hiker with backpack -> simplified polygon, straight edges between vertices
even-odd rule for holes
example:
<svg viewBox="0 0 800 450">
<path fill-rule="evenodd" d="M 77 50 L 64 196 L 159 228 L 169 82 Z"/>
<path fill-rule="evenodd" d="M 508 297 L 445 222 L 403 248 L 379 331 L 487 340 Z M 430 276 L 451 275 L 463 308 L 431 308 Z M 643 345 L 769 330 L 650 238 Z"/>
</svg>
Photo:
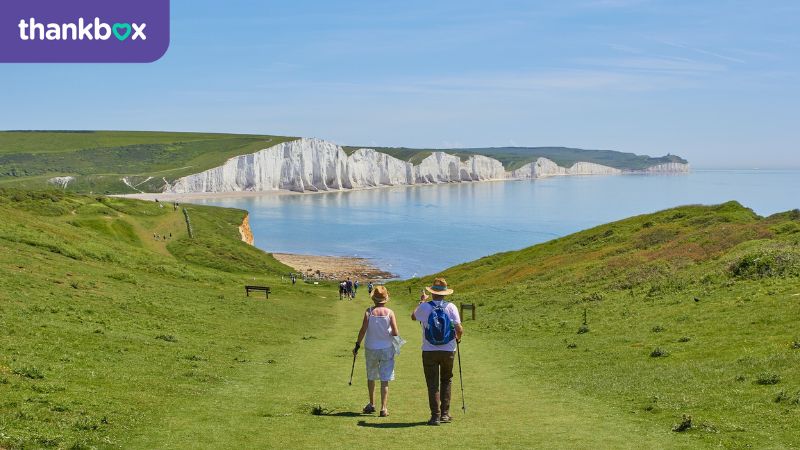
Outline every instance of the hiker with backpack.
<svg viewBox="0 0 800 450">
<path fill-rule="evenodd" d="M 363 414 L 370 414 L 375 412 L 374 400 L 375 382 L 380 379 L 381 387 L 381 402 L 380 417 L 388 416 L 387 406 L 389 381 L 394 380 L 394 358 L 397 351 L 395 341 L 400 339 L 395 315 L 393 311 L 384 305 L 390 300 L 388 290 L 383 286 L 379 286 L 373 290 L 371 298 L 375 305 L 367 309 L 364 314 L 361 327 L 353 351 L 354 361 L 360 347 L 362 339 L 366 338 L 364 343 L 369 396 L 369 402 L 363 409 Z"/>
<path fill-rule="evenodd" d="M 434 297 L 430 300 L 428 295 L 423 291 L 419 304 L 411 316 L 412 320 L 421 321 L 423 329 L 422 362 L 427 386 L 429 403 L 431 415 L 428 425 L 437 425 L 451 422 L 450 410 L 452 377 L 456 350 L 463 334 L 463 330 L 458 310 L 455 305 L 445 300 L 447 295 L 453 294 L 453 290 L 449 288 L 444 278 L 436 278 L 431 286 L 424 289 Z"/>
<path fill-rule="evenodd" d="M 354 298 L 353 289 L 354 286 L 352 280 L 348 277 L 346 281 L 345 280 L 346 290 L 346 294 L 349 299 L 350 299 Z"/>
</svg>

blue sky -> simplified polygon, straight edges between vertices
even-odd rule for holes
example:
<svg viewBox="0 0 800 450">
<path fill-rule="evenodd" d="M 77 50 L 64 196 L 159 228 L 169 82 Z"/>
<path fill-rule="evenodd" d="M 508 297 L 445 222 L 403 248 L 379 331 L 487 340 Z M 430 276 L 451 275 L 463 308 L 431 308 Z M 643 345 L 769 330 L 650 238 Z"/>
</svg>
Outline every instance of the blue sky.
<svg viewBox="0 0 800 450">
<path fill-rule="evenodd" d="M 800 1 L 660 1 L 632 0 L 522 1 L 240 1 L 172 0 L 172 45 L 162 61 L 147 65 L 0 65 L 0 129 L 118 129 L 240 132 L 322 137 L 341 144 L 450 147 L 556 145 L 611 149 L 661 156 L 669 152 L 687 157 L 697 167 L 800 167 Z"/>
</svg>

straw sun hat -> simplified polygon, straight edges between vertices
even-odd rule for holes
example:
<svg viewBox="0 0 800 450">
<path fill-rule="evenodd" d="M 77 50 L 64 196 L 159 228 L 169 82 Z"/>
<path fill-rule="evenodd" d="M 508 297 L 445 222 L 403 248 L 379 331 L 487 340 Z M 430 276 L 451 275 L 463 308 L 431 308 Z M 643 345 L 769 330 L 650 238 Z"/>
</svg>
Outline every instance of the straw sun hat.
<svg viewBox="0 0 800 450">
<path fill-rule="evenodd" d="M 377 304 L 384 304 L 389 301 L 389 295 L 388 291 L 385 286 L 379 285 L 374 287 L 371 295 L 371 299 Z"/>
<path fill-rule="evenodd" d="M 448 284 L 444 278 L 436 278 L 434 281 L 432 286 L 424 288 L 431 294 L 444 296 L 452 294 L 453 290 L 448 288 Z"/>
</svg>

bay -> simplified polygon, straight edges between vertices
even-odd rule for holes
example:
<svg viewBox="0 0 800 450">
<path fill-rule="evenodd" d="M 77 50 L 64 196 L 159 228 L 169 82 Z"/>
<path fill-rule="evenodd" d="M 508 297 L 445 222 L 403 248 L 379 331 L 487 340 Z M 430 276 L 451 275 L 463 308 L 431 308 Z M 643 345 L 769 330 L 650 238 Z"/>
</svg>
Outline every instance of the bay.
<svg viewBox="0 0 800 450">
<path fill-rule="evenodd" d="M 405 187 L 395 187 L 304 195 L 271 195 L 191 200 L 197 203 L 245 209 L 250 212 L 250 221 L 257 247 L 269 252 L 362 257 L 370 259 L 379 267 L 404 278 L 434 273 L 455 265 L 499 252 L 519 249 L 612 221 L 686 204 L 714 204 L 735 200 L 763 216 L 800 207 L 800 170 L 695 170 L 687 174 L 562 177 L 520 181 L 487 182 Z"/>
</svg>

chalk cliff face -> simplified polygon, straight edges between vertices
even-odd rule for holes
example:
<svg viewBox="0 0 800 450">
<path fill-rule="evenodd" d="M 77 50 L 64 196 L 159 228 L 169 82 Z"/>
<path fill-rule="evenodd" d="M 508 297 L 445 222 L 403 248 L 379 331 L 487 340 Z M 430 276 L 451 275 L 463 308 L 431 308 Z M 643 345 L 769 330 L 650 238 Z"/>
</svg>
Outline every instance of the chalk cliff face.
<svg viewBox="0 0 800 450">
<path fill-rule="evenodd" d="M 351 187 L 374 187 L 384 185 L 407 185 L 414 184 L 414 167 L 411 163 L 403 161 L 386 154 L 378 152 L 372 149 L 359 149 L 347 158 L 346 177 Z"/>
<path fill-rule="evenodd" d="M 234 157 L 221 166 L 179 179 L 164 189 L 167 193 L 200 193 L 285 190 L 308 192 L 400 185 L 427 184 L 508 179 L 528 179 L 552 176 L 581 175 L 610 175 L 627 173 L 622 170 L 593 163 L 579 162 L 568 168 L 561 167 L 549 159 L 541 158 L 514 171 L 506 172 L 501 162 L 490 157 L 475 155 L 463 161 L 457 156 L 436 151 L 416 165 L 370 149 L 362 148 L 347 156 L 343 149 L 335 144 L 318 139 L 305 138 L 284 143 L 251 154 Z M 641 172 L 687 172 L 688 164 L 668 163 L 649 168 Z"/>
<path fill-rule="evenodd" d="M 166 191 L 172 193 L 192 193 L 288 190 L 300 192 L 336 190 L 383 186 L 478 181 L 506 178 L 505 170 L 498 160 L 479 155 L 473 156 L 462 163 L 459 157 L 436 151 L 417 166 L 371 149 L 361 148 L 348 157 L 341 147 L 326 141 L 307 138 L 285 143 L 251 154 L 234 157 L 221 166 L 176 180 Z"/>
<path fill-rule="evenodd" d="M 339 146 L 317 139 L 303 139 L 288 142 L 251 154 L 238 156 L 230 159 L 223 165 L 203 172 L 178 179 L 175 183 L 167 188 L 166 192 L 179 193 L 210 192 L 266 191 L 283 189 L 301 192 L 335 190 L 352 187 L 345 177 L 347 161 L 347 156 Z"/>
<path fill-rule="evenodd" d="M 623 173 L 622 170 L 594 163 L 582 162 L 578 162 L 567 168 L 559 166 L 554 162 L 545 158 L 539 158 L 535 161 L 527 164 L 518 169 L 511 172 L 509 177 L 522 179 L 537 178 L 553 176 L 582 175 L 614 175 Z"/>
<path fill-rule="evenodd" d="M 61 176 L 59 177 L 55 177 L 48 179 L 48 183 L 66 189 L 69 183 L 75 180 L 75 178 L 71 176 Z"/>
<path fill-rule="evenodd" d="M 689 165 L 682 163 L 674 163 L 666 163 L 653 166 L 647 168 L 642 171 L 646 173 L 685 173 L 689 172 Z"/>
</svg>

